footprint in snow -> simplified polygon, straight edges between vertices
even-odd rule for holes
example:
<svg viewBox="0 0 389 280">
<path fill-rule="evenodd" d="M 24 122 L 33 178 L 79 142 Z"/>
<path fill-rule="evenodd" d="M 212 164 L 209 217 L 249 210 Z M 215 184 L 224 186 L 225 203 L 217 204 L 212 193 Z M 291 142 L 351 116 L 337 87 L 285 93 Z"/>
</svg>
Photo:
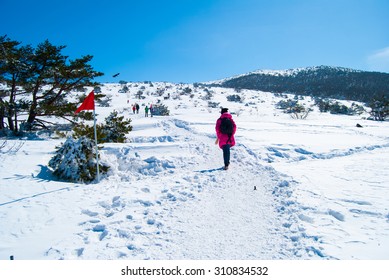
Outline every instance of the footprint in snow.
<svg viewBox="0 0 389 280">
<path fill-rule="evenodd" d="M 77 257 L 83 256 L 82 255 L 84 251 L 84 248 L 80 248 L 75 250 L 76 252 Z"/>
<path fill-rule="evenodd" d="M 344 220 L 345 222 L 345 216 L 339 212 L 330 209 L 328 212 L 328 214 L 332 216 L 338 220 L 343 222 Z"/>
<path fill-rule="evenodd" d="M 82 210 L 81 213 L 87 215 L 91 217 L 96 217 L 98 214 L 99 213 L 88 210 Z"/>
</svg>

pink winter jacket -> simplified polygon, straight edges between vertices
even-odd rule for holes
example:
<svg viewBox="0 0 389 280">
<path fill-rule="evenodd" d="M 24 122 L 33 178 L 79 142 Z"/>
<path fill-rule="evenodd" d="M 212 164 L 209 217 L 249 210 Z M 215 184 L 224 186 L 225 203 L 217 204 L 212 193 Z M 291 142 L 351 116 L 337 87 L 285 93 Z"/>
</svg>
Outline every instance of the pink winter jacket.
<svg viewBox="0 0 389 280">
<path fill-rule="evenodd" d="M 220 148 L 227 144 L 230 144 L 231 148 L 232 147 L 236 144 L 235 141 L 234 135 L 236 131 L 236 125 L 233 119 L 232 120 L 232 116 L 230 113 L 226 112 L 227 113 L 223 113 L 219 119 L 217 120 L 215 129 L 216 131 L 217 137 L 219 141 L 218 143 Z M 226 134 L 222 134 L 220 130 L 221 120 L 221 118 L 230 118 L 233 124 L 233 133 L 229 140 L 229 136 Z"/>
</svg>

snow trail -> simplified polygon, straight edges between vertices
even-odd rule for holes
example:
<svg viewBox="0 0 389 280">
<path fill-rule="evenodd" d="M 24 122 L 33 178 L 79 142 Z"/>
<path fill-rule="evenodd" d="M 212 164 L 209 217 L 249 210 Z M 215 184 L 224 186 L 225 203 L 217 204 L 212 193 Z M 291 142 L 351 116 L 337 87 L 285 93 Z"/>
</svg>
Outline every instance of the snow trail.
<svg viewBox="0 0 389 280">
<path fill-rule="evenodd" d="M 272 204 L 273 200 L 269 191 L 273 182 L 266 173 L 262 173 L 258 170 L 253 169 L 252 175 L 242 178 L 241 174 L 249 174 L 251 173 L 242 173 L 243 166 L 240 162 L 232 163 L 229 171 L 219 170 L 201 174 L 201 179 L 206 189 L 206 194 L 197 200 L 189 202 L 175 212 L 175 219 L 179 222 L 174 230 L 176 238 L 171 246 L 177 247 L 171 250 L 172 254 L 167 257 L 174 259 L 272 259 L 285 249 L 277 246 L 283 243 L 274 231 L 274 228 L 282 228 L 281 224 L 277 224 L 277 218 Z M 278 242 L 272 243 L 274 237 Z M 237 153 L 236 148 L 232 153 Z"/>
<path fill-rule="evenodd" d="M 197 131 L 189 123 L 176 119 L 168 119 L 154 124 L 163 128 L 166 136 L 156 142 L 154 138 L 144 138 L 137 136 L 137 143 L 133 143 L 127 147 L 110 145 L 104 148 L 105 157 L 111 160 L 110 165 L 118 165 L 117 171 L 99 185 L 111 196 L 105 196 L 101 190 L 101 200 L 95 204 L 85 205 L 81 212 L 85 220 L 79 224 L 78 240 L 69 242 L 62 240 L 50 252 L 50 258 L 79 259 L 219 259 L 291 259 L 300 257 L 305 254 L 305 249 L 300 239 L 291 240 L 285 237 L 291 226 L 285 227 L 285 219 L 290 219 L 288 211 L 280 212 L 282 192 L 275 194 L 273 190 L 283 182 L 279 174 L 270 168 L 262 166 L 249 148 L 239 144 L 232 149 L 231 169 L 227 171 L 220 170 L 222 163 L 222 151 L 214 144 L 213 135 Z M 153 153 L 153 149 L 166 149 L 167 153 L 162 158 L 150 157 Z M 95 200 L 96 193 L 91 189 L 83 195 L 86 202 Z M 175 153 L 169 154 L 169 149 L 173 149 Z"/>
</svg>

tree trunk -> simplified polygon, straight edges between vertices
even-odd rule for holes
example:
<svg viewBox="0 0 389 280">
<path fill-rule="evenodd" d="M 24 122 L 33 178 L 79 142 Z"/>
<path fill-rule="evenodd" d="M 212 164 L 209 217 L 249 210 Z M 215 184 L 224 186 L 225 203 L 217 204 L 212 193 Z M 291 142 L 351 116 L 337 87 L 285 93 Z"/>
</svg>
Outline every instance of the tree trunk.
<svg viewBox="0 0 389 280">
<path fill-rule="evenodd" d="M 16 92 L 16 84 L 15 75 L 13 75 L 12 82 L 11 90 L 9 98 L 9 102 L 7 108 L 7 116 L 9 128 L 10 130 L 15 132 L 15 124 L 14 126 L 13 116 L 16 116 L 16 106 L 15 102 Z M 16 125 L 16 130 L 17 128 L 17 123 L 15 123 Z"/>
<path fill-rule="evenodd" d="M 8 113 L 11 114 L 11 116 L 9 116 L 7 117 L 8 121 L 8 125 L 10 130 L 13 131 L 14 131 L 14 123 L 12 117 L 12 112 L 11 110 L 11 113 L 9 109 Z"/>
<path fill-rule="evenodd" d="M 29 111 L 29 115 L 27 121 L 28 124 L 32 124 L 34 122 L 37 115 L 36 113 L 36 109 L 37 105 L 36 104 L 32 104 Z"/>
<path fill-rule="evenodd" d="M 2 101 L 1 100 L 0 111 L 0 130 L 1 130 L 5 128 L 4 124 L 5 112 L 5 107 Z"/>
<path fill-rule="evenodd" d="M 16 130 L 14 130 L 16 134 L 18 131 L 18 119 L 17 110 L 15 107 L 14 114 L 14 128 Z"/>
<path fill-rule="evenodd" d="M 29 115 L 27 121 L 28 124 L 32 125 L 33 121 L 34 122 L 37 115 L 37 114 L 36 110 L 38 105 L 37 97 L 38 91 L 41 83 L 39 80 L 36 84 L 34 89 L 32 93 L 32 102 L 29 111 Z"/>
</svg>

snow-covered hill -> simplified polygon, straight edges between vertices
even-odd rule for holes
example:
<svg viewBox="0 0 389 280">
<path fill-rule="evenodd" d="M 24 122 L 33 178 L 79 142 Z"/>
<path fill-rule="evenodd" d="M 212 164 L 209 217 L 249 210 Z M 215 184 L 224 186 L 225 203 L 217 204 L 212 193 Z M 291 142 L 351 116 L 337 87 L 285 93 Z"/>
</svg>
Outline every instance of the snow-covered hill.
<svg viewBox="0 0 389 280">
<path fill-rule="evenodd" d="M 0 259 L 8 259 L 11 254 L 17 259 L 389 259 L 389 177 L 388 172 L 389 140 L 388 135 L 389 123 L 368 121 L 361 116 L 344 116 L 321 113 L 316 109 L 305 119 L 293 119 L 273 106 L 282 98 L 266 92 L 243 90 L 238 94 L 245 100 L 241 103 L 227 101 L 226 96 L 237 94 L 231 89 L 198 87 L 165 83 L 130 83 L 128 93 L 119 93 L 123 85 L 106 83 L 101 91 L 112 96 L 111 107 L 97 107 L 98 121 L 102 121 L 114 109 L 123 115 L 132 119 L 133 131 L 128 134 L 128 144 L 103 144 L 101 159 L 111 166 L 110 174 L 96 184 L 80 184 L 56 181 L 46 166 L 57 146 L 64 141 L 43 133 L 36 140 L 8 140 L 0 152 Z M 237 145 L 232 150 L 231 169 L 222 171 L 222 152 L 215 144 L 214 126 L 219 114 L 219 108 L 211 108 L 214 104 L 230 108 L 237 125 Z M 170 116 L 145 118 L 143 112 L 144 105 L 164 103 L 170 110 Z M 142 106 L 140 114 L 133 114 L 130 107 L 136 101 Z M 302 101 L 307 107 L 313 104 L 310 97 Z M 143 90 L 144 99 L 138 100 L 135 95 Z"/>
<path fill-rule="evenodd" d="M 389 73 L 363 71 L 343 67 L 321 66 L 316 66 L 314 67 L 309 67 L 284 70 L 259 70 L 216 81 L 205 83 L 208 85 L 213 85 L 228 88 L 258 90 L 270 92 L 282 93 L 286 92 L 306 96 L 313 96 L 321 98 L 332 98 L 346 100 L 351 100 L 370 103 L 373 98 L 381 98 L 383 93 L 388 98 L 389 86 Z"/>
<path fill-rule="evenodd" d="M 323 70 L 338 72 L 351 73 L 361 73 L 364 71 L 349 68 L 341 67 L 319 66 L 314 66 L 310 67 L 306 67 L 294 68 L 282 70 L 270 70 L 260 69 L 246 73 L 218 80 L 206 82 L 203 84 L 212 85 L 221 85 L 225 82 L 236 79 L 252 75 L 260 75 L 284 77 L 292 77 L 302 73 L 316 73 Z"/>
</svg>

